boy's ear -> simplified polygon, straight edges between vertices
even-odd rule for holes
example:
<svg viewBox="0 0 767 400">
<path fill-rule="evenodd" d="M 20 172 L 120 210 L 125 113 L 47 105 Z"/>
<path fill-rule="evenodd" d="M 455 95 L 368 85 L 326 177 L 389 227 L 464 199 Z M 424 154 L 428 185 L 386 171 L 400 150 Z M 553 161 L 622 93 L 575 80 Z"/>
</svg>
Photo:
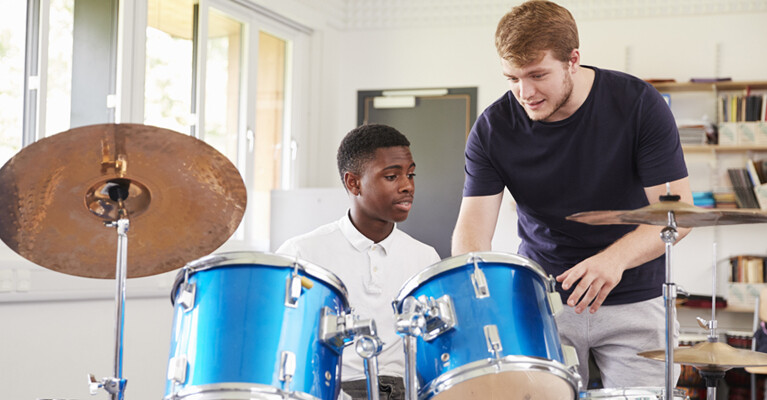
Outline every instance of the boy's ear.
<svg viewBox="0 0 767 400">
<path fill-rule="evenodd" d="M 360 194 L 360 181 L 359 177 L 355 174 L 348 171 L 344 173 L 344 183 L 347 191 L 352 195 L 356 196 Z"/>
</svg>

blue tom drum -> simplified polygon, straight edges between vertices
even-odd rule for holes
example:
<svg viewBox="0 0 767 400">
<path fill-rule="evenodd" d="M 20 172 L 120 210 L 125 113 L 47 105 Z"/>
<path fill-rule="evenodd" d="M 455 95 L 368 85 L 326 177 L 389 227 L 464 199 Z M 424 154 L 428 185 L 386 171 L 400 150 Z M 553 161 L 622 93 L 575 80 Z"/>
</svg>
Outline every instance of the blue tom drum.
<svg viewBox="0 0 767 400">
<path fill-rule="evenodd" d="M 320 339 L 320 325 L 324 314 L 341 315 L 350 311 L 346 287 L 333 273 L 304 261 L 272 254 L 248 252 L 234 252 L 209 256 L 187 264 L 179 273 L 171 294 L 174 312 L 165 399 L 211 400 L 226 399 L 337 399 L 340 389 L 342 341 L 334 344 Z"/>
<path fill-rule="evenodd" d="M 577 357 L 571 347 L 561 345 L 554 317 L 555 312 L 562 308 L 561 298 L 554 288 L 554 279 L 546 276 L 541 267 L 532 261 L 519 255 L 495 252 L 478 252 L 446 259 L 427 268 L 407 281 L 403 286 L 393 304 L 398 321 L 398 330 L 406 339 L 415 337 L 415 374 L 410 375 L 417 379 L 419 399 L 507 398 L 512 394 L 516 398 L 577 399 L 582 384 L 576 369 Z M 412 346 L 406 344 L 407 373 L 412 374 Z M 414 321 L 406 330 L 400 327 Z"/>
</svg>

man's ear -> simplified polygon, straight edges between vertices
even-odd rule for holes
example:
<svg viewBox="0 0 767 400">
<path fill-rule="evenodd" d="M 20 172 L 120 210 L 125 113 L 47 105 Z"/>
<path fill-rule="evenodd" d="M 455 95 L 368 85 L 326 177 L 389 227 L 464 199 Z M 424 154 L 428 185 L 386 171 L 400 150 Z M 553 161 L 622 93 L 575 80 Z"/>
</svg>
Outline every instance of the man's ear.
<svg viewBox="0 0 767 400">
<path fill-rule="evenodd" d="M 360 181 L 359 176 L 351 172 L 344 172 L 344 182 L 346 190 L 352 195 L 357 196 L 360 194 Z"/>
</svg>

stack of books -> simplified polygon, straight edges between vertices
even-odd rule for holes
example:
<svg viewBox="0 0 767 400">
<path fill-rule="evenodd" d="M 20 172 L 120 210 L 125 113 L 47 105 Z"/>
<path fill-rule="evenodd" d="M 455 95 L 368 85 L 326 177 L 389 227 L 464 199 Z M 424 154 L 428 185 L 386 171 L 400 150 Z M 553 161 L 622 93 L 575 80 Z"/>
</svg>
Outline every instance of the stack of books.
<svg viewBox="0 0 767 400">
<path fill-rule="evenodd" d="M 721 209 L 733 209 L 737 208 L 736 197 L 735 193 L 731 191 L 720 191 L 713 194 L 715 201 L 715 207 Z"/>
<path fill-rule="evenodd" d="M 678 128 L 681 144 L 697 145 L 706 144 L 707 140 L 706 129 L 704 125 L 679 125 Z"/>
</svg>

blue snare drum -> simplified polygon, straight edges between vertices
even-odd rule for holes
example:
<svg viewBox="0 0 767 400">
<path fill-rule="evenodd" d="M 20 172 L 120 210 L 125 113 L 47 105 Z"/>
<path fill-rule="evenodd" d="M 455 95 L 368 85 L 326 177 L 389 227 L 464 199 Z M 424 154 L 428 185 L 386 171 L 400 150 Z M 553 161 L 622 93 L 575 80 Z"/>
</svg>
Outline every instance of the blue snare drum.
<svg viewBox="0 0 767 400">
<path fill-rule="evenodd" d="M 577 399 L 581 384 L 576 368 L 577 357 L 572 349 L 561 344 L 553 314 L 562 307 L 561 300 L 554 288 L 553 278 L 547 278 L 541 267 L 523 256 L 494 252 L 478 252 L 446 259 L 429 267 L 405 283 L 393 305 L 400 319 L 411 310 L 412 303 L 425 310 L 426 324 L 422 334 L 416 334 L 415 366 L 419 399 L 507 398 L 511 394 L 517 398 Z M 429 316 L 431 312 L 445 316 L 439 323 L 429 323 Z M 407 345 L 406 356 L 411 356 Z"/>
<path fill-rule="evenodd" d="M 340 390 L 341 358 L 342 346 L 333 346 L 320 341 L 320 322 L 324 308 L 338 315 L 349 310 L 346 287 L 334 274 L 318 266 L 291 258 L 265 253 L 235 252 L 209 256 L 187 264 L 179 273 L 171 295 L 175 307 L 166 386 L 165 399 L 213 400 L 220 399 L 336 399 Z"/>
</svg>

